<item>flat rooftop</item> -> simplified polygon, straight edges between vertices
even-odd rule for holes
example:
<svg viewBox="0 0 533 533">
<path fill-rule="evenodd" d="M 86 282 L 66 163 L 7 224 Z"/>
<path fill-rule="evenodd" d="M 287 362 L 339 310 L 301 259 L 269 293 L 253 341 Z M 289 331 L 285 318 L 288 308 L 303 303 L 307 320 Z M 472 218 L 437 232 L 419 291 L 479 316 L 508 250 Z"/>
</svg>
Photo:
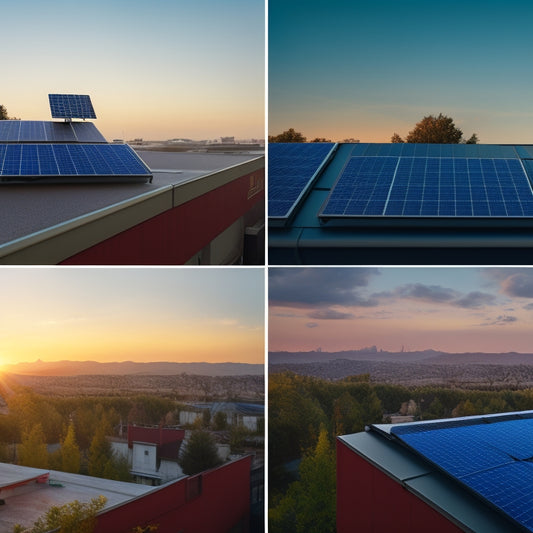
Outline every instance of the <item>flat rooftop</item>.
<svg viewBox="0 0 533 533">
<path fill-rule="evenodd" d="M 152 491 L 156 488 L 138 484 L 115 481 L 92 477 L 49 470 L 34 469 L 15 465 L 0 463 L 0 497 L 2 497 L 1 488 L 6 486 L 25 482 L 47 474 L 52 484 L 46 483 L 30 483 L 15 490 L 15 494 L 5 497 L 5 505 L 0 506 L 0 531 L 4 532 L 12 531 L 14 524 L 30 526 L 52 506 L 59 506 L 77 500 L 81 502 L 88 502 L 92 499 L 102 495 L 107 498 L 106 509 L 126 502 Z"/>
<path fill-rule="evenodd" d="M 33 244 L 96 220 L 100 220 L 118 211 L 123 212 L 130 207 L 143 204 L 143 212 L 133 217 L 129 224 L 139 223 L 172 207 L 172 202 L 179 201 L 181 187 L 222 171 L 231 172 L 232 168 L 255 161 L 250 170 L 264 166 L 264 156 L 253 153 L 225 154 L 143 151 L 139 149 L 138 153 L 154 174 L 152 183 L 66 184 L 3 184 L 0 188 L 0 263 L 32 263 L 21 258 L 9 259 L 9 256 Z M 58 262 L 52 257 L 38 262 L 42 264 Z M 165 195 L 170 192 L 170 200 Z M 247 167 L 242 173 L 246 175 Z"/>
</svg>

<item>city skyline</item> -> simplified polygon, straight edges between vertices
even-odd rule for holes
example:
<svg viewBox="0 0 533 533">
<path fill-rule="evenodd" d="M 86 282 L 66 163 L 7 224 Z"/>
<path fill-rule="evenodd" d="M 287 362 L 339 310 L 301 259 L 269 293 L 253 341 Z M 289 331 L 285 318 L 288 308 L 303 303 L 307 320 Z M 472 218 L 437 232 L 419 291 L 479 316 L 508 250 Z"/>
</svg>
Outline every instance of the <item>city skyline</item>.
<svg viewBox="0 0 533 533">
<path fill-rule="evenodd" d="M 170 361 L 181 362 L 213 362 L 264 363 L 264 273 L 262 269 L 208 268 L 152 268 L 19 268 L 3 267 L 0 285 L 5 313 L 0 328 L 0 365 L 32 361 L 91 360 L 103 362 L 135 361 L 140 362 Z"/>
<path fill-rule="evenodd" d="M 389 142 L 394 132 L 404 138 L 424 116 L 443 114 L 452 117 L 467 140 L 475 131 L 481 143 L 529 144 L 533 142 L 533 131 L 530 126 L 532 115 L 529 105 L 533 71 L 530 66 L 529 55 L 533 42 L 528 22 L 533 14 L 533 5 L 513 0 L 504 3 L 500 0 L 488 3 L 475 0 L 466 3 L 455 0 L 446 3 L 428 2 L 424 0 L 356 2 L 316 0 L 287 2 L 271 0 L 269 4 L 269 135 L 275 135 L 292 127 L 311 140 L 317 136 L 337 141 L 352 137 L 363 142 Z"/>
<path fill-rule="evenodd" d="M 222 3 L 211 0 L 193 2 L 160 0 L 151 3 L 119 0 L 73 4 L 64 0 L 54 0 L 44 3 L 37 0 L 24 0 L 3 6 L 2 13 L 4 24 L 0 37 L 0 43 L 6 52 L 2 68 L 10 74 L 3 83 L 1 104 L 5 106 L 10 116 L 28 120 L 51 120 L 47 94 L 54 93 L 90 94 L 97 118 L 95 124 L 108 140 L 141 138 L 156 140 L 185 137 L 198 140 L 229 136 L 244 139 L 264 137 L 264 41 L 264 1 L 230 0 Z"/>
<path fill-rule="evenodd" d="M 516 352 L 531 353 L 531 321 L 533 317 L 533 269 L 528 268 L 410 267 L 392 268 L 269 268 L 269 351 L 306 351 L 320 348 L 324 351 L 338 351 L 375 346 L 386 351 L 414 351 L 431 349 L 453 353 L 470 352 Z"/>
</svg>

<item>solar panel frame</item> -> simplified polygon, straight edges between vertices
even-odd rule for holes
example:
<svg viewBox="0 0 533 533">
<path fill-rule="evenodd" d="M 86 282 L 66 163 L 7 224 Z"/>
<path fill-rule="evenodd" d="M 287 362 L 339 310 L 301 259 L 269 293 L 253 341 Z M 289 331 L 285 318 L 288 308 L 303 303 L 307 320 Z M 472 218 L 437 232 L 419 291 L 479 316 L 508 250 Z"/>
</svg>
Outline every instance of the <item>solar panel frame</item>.
<svg viewBox="0 0 533 533">
<path fill-rule="evenodd" d="M 64 180 L 80 181 L 80 178 L 86 178 L 90 181 L 111 181 L 115 179 L 122 181 L 130 179 L 136 181 L 152 181 L 152 174 L 150 170 L 129 145 L 97 144 L 9 144 L 0 144 L 0 181 L 4 182 Z"/>
<path fill-rule="evenodd" d="M 271 143 L 268 147 L 269 182 L 268 187 L 268 215 L 270 223 L 284 225 L 294 214 L 298 206 L 309 191 L 316 179 L 332 156 L 338 145 L 334 143 Z"/>
<path fill-rule="evenodd" d="M 63 118 L 67 119 L 78 118 L 84 119 L 91 118 L 95 119 L 97 118 L 89 95 L 65 94 L 48 94 L 51 112 L 53 118 Z"/>
<path fill-rule="evenodd" d="M 0 143 L 5 143 L 9 142 L 18 143 L 38 143 L 36 142 L 51 143 L 66 142 L 73 143 L 77 142 L 84 143 L 108 143 L 92 122 L 64 122 L 42 121 L 22 121 L 10 120 L 8 121 L 0 121 Z"/>
<path fill-rule="evenodd" d="M 526 169 L 519 158 L 483 158 L 399 156 L 364 156 L 358 155 L 350 158 L 341 172 L 319 212 L 319 217 L 324 221 L 335 219 L 349 220 L 370 217 L 454 219 L 463 218 L 475 219 L 500 218 L 533 218 L 533 191 Z M 391 162 L 386 167 L 386 172 L 375 175 L 354 171 L 354 159 L 368 166 L 372 160 Z M 385 204 L 379 199 L 375 200 L 373 195 L 376 187 L 389 185 L 389 189 Z"/>
</svg>

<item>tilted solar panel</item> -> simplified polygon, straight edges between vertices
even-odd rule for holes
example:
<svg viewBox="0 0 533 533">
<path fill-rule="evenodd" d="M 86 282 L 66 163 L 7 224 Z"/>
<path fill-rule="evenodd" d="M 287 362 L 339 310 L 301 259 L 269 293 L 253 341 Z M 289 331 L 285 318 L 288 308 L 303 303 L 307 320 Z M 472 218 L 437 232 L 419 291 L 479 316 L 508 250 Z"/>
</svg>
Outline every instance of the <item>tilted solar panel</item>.
<svg viewBox="0 0 533 533">
<path fill-rule="evenodd" d="M 334 143 L 271 143 L 268 147 L 269 181 L 269 192 L 268 209 L 270 218 L 287 218 L 309 187 L 313 179 L 332 151 L 335 145 Z"/>
<path fill-rule="evenodd" d="M 145 180 L 151 180 L 151 172 L 129 145 L 99 144 L 0 144 L 0 181 L 11 182 L 20 180 L 27 181 L 28 179 L 39 180 L 50 178 L 56 178 L 60 179 L 85 177 L 90 178 L 141 178 Z"/>
<path fill-rule="evenodd" d="M 373 216 L 412 217 L 533 217 L 533 193 L 529 180 L 519 159 L 501 158 L 481 158 L 393 156 L 355 156 L 349 160 L 331 192 L 320 214 L 324 218 L 343 218 Z"/>
<path fill-rule="evenodd" d="M 52 117 L 55 118 L 63 118 L 67 119 L 78 118 L 84 119 L 89 118 L 97 118 L 89 96 L 90 95 L 60 94 L 49 94 L 49 99 Z"/>
<path fill-rule="evenodd" d="M 522 417 L 477 418 L 457 425 L 453 420 L 432 424 L 408 424 L 393 427 L 390 432 L 411 449 L 431 462 L 444 472 L 454 478 L 490 504 L 503 512 L 521 525 L 533 531 L 533 460 L 533 420 L 530 415 Z"/>
<path fill-rule="evenodd" d="M 93 123 L 83 122 L 65 122 L 4 120 L 0 122 L 0 142 L 34 143 L 39 142 L 74 142 L 105 143 L 106 141 L 102 134 L 98 130 Z"/>
</svg>

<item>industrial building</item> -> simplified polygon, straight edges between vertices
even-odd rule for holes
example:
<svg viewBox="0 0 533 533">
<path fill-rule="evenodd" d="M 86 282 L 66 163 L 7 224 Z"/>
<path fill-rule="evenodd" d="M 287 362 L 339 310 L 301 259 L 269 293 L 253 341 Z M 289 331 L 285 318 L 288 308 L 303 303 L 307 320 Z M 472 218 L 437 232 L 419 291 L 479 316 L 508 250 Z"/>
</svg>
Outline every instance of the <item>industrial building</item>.
<svg viewBox="0 0 533 533">
<path fill-rule="evenodd" d="M 442 533 L 466 531 L 473 533 L 500 533 L 524 531 L 533 531 L 533 495 L 531 489 L 533 478 L 533 411 L 520 412 L 401 424 L 375 424 L 367 428 L 365 432 L 339 437 L 337 443 L 337 533 L 394 531 L 398 533 Z"/>
<path fill-rule="evenodd" d="M 320 143 L 271 143 L 269 147 L 268 216 L 268 260 L 270 265 L 311 264 L 524 264 L 533 260 L 533 146 L 529 145 Z"/>
<path fill-rule="evenodd" d="M 138 527 L 145 528 L 151 525 L 158 525 L 157 533 L 226 533 L 230 531 L 237 533 L 248 533 L 250 529 L 250 484 L 251 456 L 247 456 L 193 476 L 187 476 L 159 487 L 151 487 L 139 484 L 114 481 L 75 474 L 36 469 L 7 464 L 0 464 L 0 497 L 3 504 L 0 508 L 0 531 L 12 531 L 15 524 L 30 526 L 52 506 L 59 506 L 74 501 L 87 502 L 102 495 L 107 499 L 106 507 L 98 514 L 95 533 L 129 533 Z"/>
<path fill-rule="evenodd" d="M 58 112 L 66 120 L 60 122 L 4 120 L 0 122 L 0 264 L 170 265 L 177 264 L 264 264 L 265 161 L 262 153 L 182 153 L 147 151 L 136 152 L 126 144 L 108 143 L 89 119 L 96 118 L 92 105 L 87 112 Z M 49 95 L 53 117 L 58 117 L 56 100 L 65 105 L 75 96 L 74 103 L 91 104 L 84 95 Z"/>
</svg>

